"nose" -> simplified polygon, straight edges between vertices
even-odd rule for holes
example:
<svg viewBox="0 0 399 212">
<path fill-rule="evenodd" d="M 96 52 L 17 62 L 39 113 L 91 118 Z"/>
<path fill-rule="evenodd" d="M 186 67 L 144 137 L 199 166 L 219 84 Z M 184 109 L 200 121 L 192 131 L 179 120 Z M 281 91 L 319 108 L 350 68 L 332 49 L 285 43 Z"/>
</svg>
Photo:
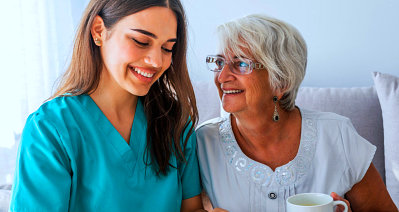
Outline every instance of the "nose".
<svg viewBox="0 0 399 212">
<path fill-rule="evenodd" d="M 162 66 L 163 61 L 162 54 L 161 50 L 158 50 L 154 48 L 154 49 L 149 50 L 148 54 L 144 57 L 144 62 L 155 68 L 161 68 Z"/>
<path fill-rule="evenodd" d="M 220 83 L 222 83 L 233 80 L 234 78 L 234 77 L 230 69 L 229 65 L 225 64 L 225 65 L 221 71 L 220 72 L 216 72 L 215 76 L 215 80 L 216 80 Z"/>
</svg>

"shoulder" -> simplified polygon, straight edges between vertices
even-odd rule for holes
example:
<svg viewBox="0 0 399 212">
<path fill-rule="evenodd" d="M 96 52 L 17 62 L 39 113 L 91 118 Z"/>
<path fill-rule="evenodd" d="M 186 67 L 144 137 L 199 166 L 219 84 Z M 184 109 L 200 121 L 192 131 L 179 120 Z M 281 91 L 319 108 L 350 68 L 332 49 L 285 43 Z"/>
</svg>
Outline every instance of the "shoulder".
<svg viewBox="0 0 399 212">
<path fill-rule="evenodd" d="M 75 101 L 75 97 L 58 97 L 44 103 L 34 112 L 28 117 L 22 133 L 21 142 L 22 150 L 31 152 L 33 149 L 50 150 L 57 149 L 57 151 L 64 151 L 64 139 L 68 131 L 68 125 L 72 125 L 69 119 L 65 117 L 68 113 L 69 107 L 71 101 Z"/>
<path fill-rule="evenodd" d="M 199 152 L 204 151 L 206 150 L 204 149 L 216 149 L 221 138 L 220 131 L 224 124 L 227 124 L 228 120 L 227 118 L 223 117 L 217 117 L 219 118 L 214 118 L 207 121 L 206 121 L 197 127 L 196 132 L 198 150 Z"/>
<path fill-rule="evenodd" d="M 372 144 L 358 134 L 350 119 L 344 116 L 329 112 L 323 112 L 304 110 L 300 110 L 303 114 L 303 123 L 305 132 L 304 133 L 306 137 L 309 134 L 314 134 L 309 131 L 314 130 L 316 138 L 318 136 L 318 145 L 326 145 L 328 152 L 335 148 L 341 156 L 343 152 L 347 155 L 357 155 L 357 152 L 364 147 L 364 152 L 374 152 L 375 148 Z"/>
<path fill-rule="evenodd" d="M 79 98 L 81 98 L 81 96 L 60 96 L 43 103 L 32 115 L 49 118 L 55 116 L 60 116 L 64 112 L 72 110 L 74 108 L 76 108 L 75 105 L 79 104 Z"/>
<path fill-rule="evenodd" d="M 345 148 L 347 142 L 355 142 L 351 139 L 348 138 L 354 135 L 358 135 L 350 119 L 344 116 L 335 113 L 329 112 L 321 112 L 317 111 L 301 110 L 303 120 L 302 121 L 302 126 L 303 138 L 309 138 L 311 137 L 316 139 L 319 147 L 326 146 L 329 151 L 333 148 L 340 152 Z"/>
<path fill-rule="evenodd" d="M 222 123 L 228 118 L 224 117 L 218 117 L 216 118 L 215 118 L 205 121 L 202 123 L 196 128 L 197 134 L 200 132 L 206 132 L 207 130 L 216 128 L 218 129 L 221 123 Z"/>
<path fill-rule="evenodd" d="M 312 112 L 305 112 L 308 117 L 312 117 L 317 126 L 317 132 L 316 134 L 318 138 L 317 143 L 318 156 L 325 159 L 329 158 L 332 163 L 340 164 L 340 166 L 344 167 L 341 176 L 340 183 L 347 191 L 355 184 L 359 182 L 363 178 L 371 163 L 377 148 L 358 134 L 351 121 L 349 118 L 334 113 L 320 112 Z"/>
<path fill-rule="evenodd" d="M 326 112 L 314 111 L 303 109 L 301 109 L 301 113 L 303 120 L 303 124 L 308 125 L 315 125 L 315 128 L 316 126 L 318 130 L 323 130 L 325 129 L 331 131 L 335 130 L 339 130 L 343 127 L 352 126 L 351 121 L 349 118 L 332 112 Z"/>
<path fill-rule="evenodd" d="M 76 107 L 78 100 L 79 96 L 61 96 L 48 101 L 44 103 L 35 111 L 28 116 L 25 126 L 25 130 L 31 129 L 32 130 L 38 130 L 53 129 L 58 131 L 66 126 L 69 119 L 76 113 L 74 111 L 83 109 L 80 107 Z"/>
<path fill-rule="evenodd" d="M 222 124 L 227 122 L 227 118 L 225 117 L 217 117 L 204 122 L 198 126 L 196 130 L 197 140 L 198 143 L 204 142 L 207 140 L 214 140 L 215 138 L 213 137 L 218 136 L 219 136 L 219 129 Z"/>
<path fill-rule="evenodd" d="M 304 118 L 308 118 L 313 119 L 319 121 L 329 121 L 344 122 L 349 121 L 349 118 L 346 117 L 332 112 L 327 112 L 315 111 L 304 109 L 300 109 L 302 117 Z"/>
</svg>

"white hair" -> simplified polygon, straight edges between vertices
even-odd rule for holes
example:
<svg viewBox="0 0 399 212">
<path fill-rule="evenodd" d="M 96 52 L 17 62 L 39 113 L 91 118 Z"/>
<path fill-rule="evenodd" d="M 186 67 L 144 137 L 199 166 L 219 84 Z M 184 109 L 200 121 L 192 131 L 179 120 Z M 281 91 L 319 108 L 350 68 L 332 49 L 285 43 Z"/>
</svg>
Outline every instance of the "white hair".
<svg viewBox="0 0 399 212">
<path fill-rule="evenodd" d="M 295 107 L 295 100 L 298 89 L 304 77 L 307 61 L 307 49 L 306 44 L 300 33 L 292 26 L 282 21 L 263 15 L 256 14 L 243 17 L 223 24 L 218 27 L 218 32 L 220 40 L 220 47 L 224 55 L 232 55 L 240 57 L 242 56 L 253 59 L 265 66 L 268 72 L 269 78 L 269 82 L 273 92 L 285 92 L 279 102 L 282 109 L 291 110 Z"/>
</svg>

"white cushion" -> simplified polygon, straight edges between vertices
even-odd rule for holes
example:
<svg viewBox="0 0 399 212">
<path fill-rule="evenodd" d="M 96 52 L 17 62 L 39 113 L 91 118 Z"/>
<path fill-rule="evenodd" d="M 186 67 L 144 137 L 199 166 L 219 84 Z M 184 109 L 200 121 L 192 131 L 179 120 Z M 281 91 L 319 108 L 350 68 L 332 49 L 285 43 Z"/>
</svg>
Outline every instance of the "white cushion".
<svg viewBox="0 0 399 212">
<path fill-rule="evenodd" d="M 399 136 L 399 78 L 391 75 L 374 72 L 373 77 L 379 100 L 381 105 L 382 111 L 384 132 L 386 175 L 386 184 L 389 192 L 395 204 L 399 207 Z"/>
</svg>

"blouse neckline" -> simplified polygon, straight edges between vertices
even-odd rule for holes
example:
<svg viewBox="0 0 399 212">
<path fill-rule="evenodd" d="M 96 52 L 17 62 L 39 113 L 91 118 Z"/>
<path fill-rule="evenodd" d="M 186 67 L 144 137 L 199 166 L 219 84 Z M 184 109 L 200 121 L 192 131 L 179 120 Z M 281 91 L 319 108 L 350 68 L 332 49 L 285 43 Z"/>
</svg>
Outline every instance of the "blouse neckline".
<svg viewBox="0 0 399 212">
<path fill-rule="evenodd" d="M 221 144 L 228 163 L 230 164 L 234 171 L 241 175 L 244 175 L 249 181 L 261 186 L 262 187 L 276 187 L 292 185 L 302 180 L 306 174 L 313 159 L 315 151 L 315 146 L 317 139 L 317 133 L 316 122 L 307 116 L 306 112 L 300 110 L 302 119 L 301 135 L 299 148 L 296 156 L 288 163 L 278 167 L 274 171 L 268 166 L 252 159 L 243 153 L 236 140 L 232 129 L 230 115 L 226 117 L 223 117 L 222 121 L 219 127 L 219 132 L 222 140 Z"/>
</svg>

